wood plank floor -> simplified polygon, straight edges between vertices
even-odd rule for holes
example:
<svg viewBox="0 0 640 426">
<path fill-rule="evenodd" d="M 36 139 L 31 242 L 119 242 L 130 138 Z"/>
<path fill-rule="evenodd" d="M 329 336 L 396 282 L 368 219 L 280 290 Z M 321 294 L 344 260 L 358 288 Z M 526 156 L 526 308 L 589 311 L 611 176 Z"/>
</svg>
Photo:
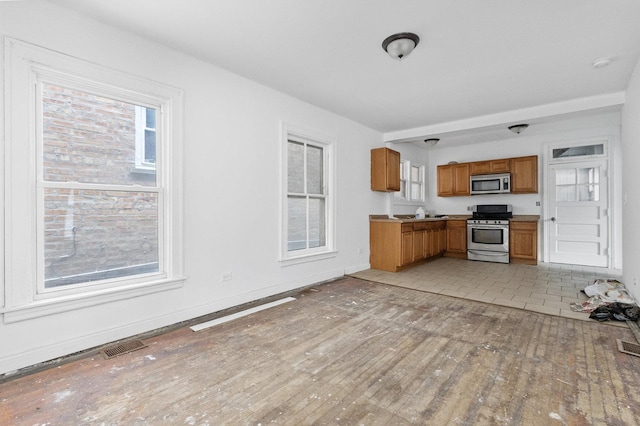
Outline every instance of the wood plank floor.
<svg viewBox="0 0 640 426">
<path fill-rule="evenodd" d="M 0 384 L 0 425 L 91 425 L 95 424 L 126 425 L 188 424 L 193 425 L 348 425 L 459 424 L 584 425 L 588 424 L 633 425 L 640 424 L 640 358 L 618 352 L 615 339 L 636 341 L 629 329 L 433 294 L 347 277 L 295 295 L 297 300 L 195 333 L 186 327 L 146 340 L 147 348 L 109 360 L 89 357 Z"/>
</svg>

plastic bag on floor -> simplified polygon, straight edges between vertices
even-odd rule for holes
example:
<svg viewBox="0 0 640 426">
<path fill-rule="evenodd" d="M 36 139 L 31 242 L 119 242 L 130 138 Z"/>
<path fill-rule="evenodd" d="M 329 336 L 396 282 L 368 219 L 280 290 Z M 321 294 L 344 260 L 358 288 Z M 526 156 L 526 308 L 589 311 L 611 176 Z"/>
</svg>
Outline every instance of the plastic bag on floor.
<svg viewBox="0 0 640 426">
<path fill-rule="evenodd" d="M 615 320 L 622 321 L 638 321 L 640 318 L 640 309 L 636 304 L 616 303 L 610 303 L 598 307 L 590 314 L 589 318 L 599 321 Z"/>
<path fill-rule="evenodd" d="M 599 297 L 606 302 L 613 302 L 629 304 L 635 304 L 634 299 L 629 294 L 623 284 L 616 280 L 609 280 L 599 279 L 594 281 L 594 283 L 588 286 L 583 290 L 586 295 L 590 297 L 598 296 Z"/>
</svg>

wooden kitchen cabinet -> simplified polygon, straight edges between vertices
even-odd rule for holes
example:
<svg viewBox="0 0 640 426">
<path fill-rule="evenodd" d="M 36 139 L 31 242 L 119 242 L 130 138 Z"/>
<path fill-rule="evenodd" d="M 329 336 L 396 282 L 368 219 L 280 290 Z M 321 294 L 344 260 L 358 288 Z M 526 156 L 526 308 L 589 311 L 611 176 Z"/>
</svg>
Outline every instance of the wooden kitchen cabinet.
<svg viewBox="0 0 640 426">
<path fill-rule="evenodd" d="M 467 253 L 466 242 L 467 236 L 467 224 L 466 220 L 447 220 L 446 229 L 446 246 L 445 257 L 467 258 Z"/>
<path fill-rule="evenodd" d="M 510 159 L 499 159 L 495 160 L 490 160 L 470 163 L 470 174 L 473 175 L 489 174 L 498 173 L 506 173 L 510 171 Z"/>
<path fill-rule="evenodd" d="M 509 228 L 510 233 L 509 240 L 510 263 L 537 264 L 537 236 L 538 232 L 537 225 L 537 221 L 515 221 L 511 220 Z"/>
<path fill-rule="evenodd" d="M 510 158 L 511 168 L 511 193 L 517 194 L 530 193 L 538 193 L 538 156 L 527 156 L 525 157 Z"/>
<path fill-rule="evenodd" d="M 439 232 L 445 230 L 445 221 L 427 221 L 411 222 L 389 221 L 370 221 L 370 268 L 395 272 L 434 256 L 442 254 L 439 248 Z"/>
<path fill-rule="evenodd" d="M 391 192 L 400 190 L 400 153 L 388 148 L 371 149 L 371 190 Z"/>
<path fill-rule="evenodd" d="M 457 196 L 470 195 L 470 163 L 462 163 L 458 164 L 450 164 L 437 166 L 437 178 L 438 196 Z"/>
</svg>

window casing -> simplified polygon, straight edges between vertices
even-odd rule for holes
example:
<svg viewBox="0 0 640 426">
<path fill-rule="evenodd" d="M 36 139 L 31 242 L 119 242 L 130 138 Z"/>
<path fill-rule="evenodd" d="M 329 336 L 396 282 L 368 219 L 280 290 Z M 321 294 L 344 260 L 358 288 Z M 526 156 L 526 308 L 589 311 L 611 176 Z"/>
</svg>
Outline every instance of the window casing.
<svg viewBox="0 0 640 426">
<path fill-rule="evenodd" d="M 6 223 L 15 231 L 6 236 L 6 278 L 3 295 L 5 321 L 10 322 L 176 287 L 182 282 L 182 163 L 181 135 L 182 94 L 180 90 L 111 70 L 32 45 L 5 38 L 5 86 L 10 89 L 5 99 L 5 108 L 12 111 L 9 121 L 8 155 L 4 158 L 9 178 L 5 183 Z M 150 174 L 136 174 L 136 113 L 138 109 L 156 111 L 154 158 L 156 167 Z"/>
<path fill-rule="evenodd" d="M 283 194 L 283 216 L 281 260 L 285 262 L 320 257 L 334 252 L 334 229 L 333 162 L 334 141 L 305 132 L 294 130 L 288 126 L 284 126 L 283 167 L 284 171 Z"/>
</svg>

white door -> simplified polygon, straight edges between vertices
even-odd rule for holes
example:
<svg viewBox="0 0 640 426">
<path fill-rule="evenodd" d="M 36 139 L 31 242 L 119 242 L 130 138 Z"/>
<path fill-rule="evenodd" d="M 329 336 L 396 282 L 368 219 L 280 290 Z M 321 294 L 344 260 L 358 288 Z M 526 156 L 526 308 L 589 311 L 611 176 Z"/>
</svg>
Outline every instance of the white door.
<svg viewBox="0 0 640 426">
<path fill-rule="evenodd" d="M 606 160 L 585 161 L 550 165 L 549 188 L 549 212 L 550 216 L 549 227 L 549 262 L 561 263 L 604 267 L 608 267 L 608 205 Z"/>
</svg>

